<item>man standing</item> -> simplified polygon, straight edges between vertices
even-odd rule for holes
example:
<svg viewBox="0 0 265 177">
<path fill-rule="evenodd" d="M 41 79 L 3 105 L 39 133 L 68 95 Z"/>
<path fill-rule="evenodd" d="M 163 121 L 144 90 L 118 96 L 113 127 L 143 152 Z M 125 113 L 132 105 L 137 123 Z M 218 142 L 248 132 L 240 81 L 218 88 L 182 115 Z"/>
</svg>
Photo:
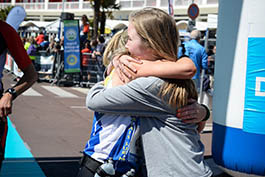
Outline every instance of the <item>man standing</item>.
<svg viewBox="0 0 265 177">
<path fill-rule="evenodd" d="M 201 32 L 198 30 L 193 30 L 190 35 L 190 40 L 186 42 L 184 42 L 185 52 L 184 54 L 183 54 L 180 50 L 179 55 L 185 55 L 189 56 L 193 61 L 196 67 L 197 71 L 194 77 L 192 78 L 194 82 L 198 92 L 199 92 L 200 88 L 200 78 L 201 70 L 203 69 L 207 69 L 208 67 L 208 56 L 205 49 L 204 48 L 200 43 L 201 36 Z"/>
<path fill-rule="evenodd" d="M 37 79 L 37 74 L 31 61 L 25 50 L 21 40 L 19 36 L 12 26 L 11 26 L 5 22 L 0 20 L 0 27 L 1 25 L 0 32 L 0 168 L 4 158 L 5 146 L 7 131 L 7 116 L 12 113 L 12 107 L 13 101 L 17 96 L 21 94 L 33 85 L 33 84 Z M 16 85 L 8 89 L 4 90 L 1 80 L 2 76 L 2 72 L 4 68 L 6 52 L 8 51 L 15 61 L 18 66 L 24 73 L 22 77 Z"/>
</svg>

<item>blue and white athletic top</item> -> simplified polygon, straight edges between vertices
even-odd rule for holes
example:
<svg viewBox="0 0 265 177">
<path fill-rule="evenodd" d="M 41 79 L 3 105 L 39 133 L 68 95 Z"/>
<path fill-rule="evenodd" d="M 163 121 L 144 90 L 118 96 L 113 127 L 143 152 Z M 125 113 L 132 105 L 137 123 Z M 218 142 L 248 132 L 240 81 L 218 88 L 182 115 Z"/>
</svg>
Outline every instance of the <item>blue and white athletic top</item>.
<svg viewBox="0 0 265 177">
<path fill-rule="evenodd" d="M 117 115 L 107 114 L 95 112 L 94 117 L 92 129 L 90 138 L 88 141 L 84 150 L 84 153 L 96 160 L 102 162 L 102 163 L 111 157 L 114 162 L 115 170 L 121 173 L 125 173 L 132 168 L 137 170 L 138 158 L 135 146 L 136 142 L 139 138 L 139 118 L 132 118 L 131 116 Z M 108 87 L 111 85 L 111 80 L 109 80 Z"/>
</svg>

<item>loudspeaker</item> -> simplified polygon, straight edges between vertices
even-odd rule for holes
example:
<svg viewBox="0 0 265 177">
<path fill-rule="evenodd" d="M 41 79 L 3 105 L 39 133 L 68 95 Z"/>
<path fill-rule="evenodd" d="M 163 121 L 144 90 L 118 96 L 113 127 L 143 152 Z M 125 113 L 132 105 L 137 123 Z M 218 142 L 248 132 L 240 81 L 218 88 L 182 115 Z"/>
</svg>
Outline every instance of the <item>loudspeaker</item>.
<svg viewBox="0 0 265 177">
<path fill-rule="evenodd" d="M 61 14 L 61 20 L 74 20 L 74 14 L 73 13 L 63 12 Z"/>
</svg>

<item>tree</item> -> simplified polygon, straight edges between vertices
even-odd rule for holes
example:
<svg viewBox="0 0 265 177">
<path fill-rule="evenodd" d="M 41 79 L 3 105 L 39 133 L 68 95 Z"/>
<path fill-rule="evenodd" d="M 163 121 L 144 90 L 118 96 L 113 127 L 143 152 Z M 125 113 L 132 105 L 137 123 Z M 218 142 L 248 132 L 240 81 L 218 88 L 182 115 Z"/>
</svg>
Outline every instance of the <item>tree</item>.
<svg viewBox="0 0 265 177">
<path fill-rule="evenodd" d="M 101 5 L 102 9 L 100 23 L 100 34 L 104 34 L 105 28 L 106 17 L 113 18 L 112 13 L 113 8 L 114 10 L 118 10 L 120 9 L 120 5 L 118 4 L 116 4 L 116 0 L 105 0 Z"/>
<path fill-rule="evenodd" d="M 5 21 L 8 15 L 8 14 L 14 6 L 7 6 L 6 8 L 2 9 L 0 9 L 0 19 L 4 21 Z"/>
<path fill-rule="evenodd" d="M 106 17 L 112 17 L 112 9 L 118 10 L 120 9 L 120 5 L 116 4 L 116 0 L 90 0 L 90 2 L 94 10 L 94 14 L 93 29 L 93 38 L 97 38 L 98 34 L 98 29 L 99 23 L 100 21 L 100 34 L 104 34 L 105 28 Z"/>
</svg>

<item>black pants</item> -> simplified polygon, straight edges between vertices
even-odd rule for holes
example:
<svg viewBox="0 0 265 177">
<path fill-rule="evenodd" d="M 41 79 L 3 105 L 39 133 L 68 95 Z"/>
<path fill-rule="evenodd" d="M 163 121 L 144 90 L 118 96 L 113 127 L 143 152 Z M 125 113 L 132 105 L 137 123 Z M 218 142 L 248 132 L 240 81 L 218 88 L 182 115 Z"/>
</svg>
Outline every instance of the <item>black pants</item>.
<svg viewBox="0 0 265 177">
<path fill-rule="evenodd" d="M 95 173 L 91 171 L 87 168 L 85 166 L 81 166 L 78 173 L 77 177 L 94 177 Z"/>
<path fill-rule="evenodd" d="M 102 165 L 102 163 L 95 160 L 89 156 L 88 157 L 85 153 L 81 161 L 79 171 L 77 175 L 77 177 L 94 177 L 95 174 L 98 167 Z M 140 169 L 139 169 L 135 175 L 135 177 L 146 177 L 147 175 L 146 169 L 145 165 L 142 165 Z M 123 174 L 118 173 L 120 172 L 115 172 L 115 176 L 113 177 L 121 177 Z"/>
<path fill-rule="evenodd" d="M 78 173 L 77 177 L 94 177 L 97 168 L 102 165 L 102 163 L 95 160 L 89 156 L 85 154 L 84 154 L 82 159 L 81 159 L 79 172 Z"/>
</svg>

